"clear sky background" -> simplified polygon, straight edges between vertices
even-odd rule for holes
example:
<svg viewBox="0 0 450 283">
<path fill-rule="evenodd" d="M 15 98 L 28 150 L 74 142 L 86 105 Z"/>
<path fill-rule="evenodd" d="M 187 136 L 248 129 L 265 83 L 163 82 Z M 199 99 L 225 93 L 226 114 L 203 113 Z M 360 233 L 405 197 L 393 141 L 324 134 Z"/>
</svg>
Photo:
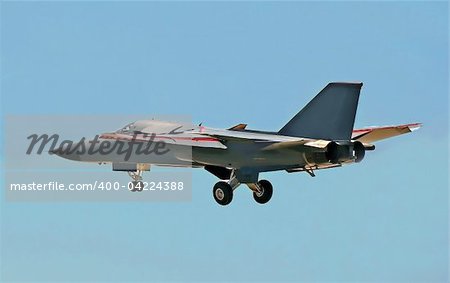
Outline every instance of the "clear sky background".
<svg viewBox="0 0 450 283">
<path fill-rule="evenodd" d="M 239 188 L 231 205 L 222 208 L 213 201 L 211 190 L 217 178 L 200 169 L 193 170 L 193 200 L 185 203 L 21 203 L 1 202 L 1 280 L 128 281 L 279 281 L 286 280 L 306 282 L 333 281 L 448 282 L 448 3 L 370 2 L 275 3 L 271 2 L 170 2 L 69 2 L 1 2 L 1 107 L 4 114 L 160 114 L 191 115 L 194 122 L 213 127 L 229 127 L 238 123 L 247 123 L 251 129 L 278 130 L 306 103 L 330 81 L 364 81 L 355 127 L 416 122 L 424 122 L 421 131 L 379 143 L 375 152 L 369 152 L 362 164 L 317 172 L 317 177 L 281 172 L 261 174 L 274 184 L 274 196 L 266 206 L 257 205 L 246 187 Z M 128 180 L 124 173 L 115 173 Z"/>
</svg>

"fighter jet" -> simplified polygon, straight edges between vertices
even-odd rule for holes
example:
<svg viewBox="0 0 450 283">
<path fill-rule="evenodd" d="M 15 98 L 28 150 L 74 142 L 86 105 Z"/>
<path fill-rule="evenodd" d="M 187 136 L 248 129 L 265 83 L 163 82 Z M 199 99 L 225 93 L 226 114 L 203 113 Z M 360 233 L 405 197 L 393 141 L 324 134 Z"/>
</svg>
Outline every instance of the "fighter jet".
<svg viewBox="0 0 450 283">
<path fill-rule="evenodd" d="M 421 127 L 420 123 L 358 129 L 353 129 L 362 83 L 332 82 L 323 89 L 280 130 L 272 132 L 247 129 L 247 124 L 239 124 L 227 129 L 218 129 L 206 127 L 201 124 L 197 126 L 175 122 L 148 120 L 135 121 L 116 131 L 101 134 L 96 141 L 83 142 L 77 143 L 77 150 L 70 150 L 60 147 L 50 152 L 71 160 L 112 164 L 113 171 L 126 171 L 133 178 L 131 191 L 142 191 L 142 172 L 150 170 L 151 165 L 203 168 L 221 180 L 213 186 L 213 197 L 219 205 L 227 205 L 233 200 L 233 191 L 243 183 L 252 191 L 255 201 L 260 204 L 266 203 L 272 198 L 273 188 L 269 181 L 259 179 L 259 174 L 263 172 L 283 170 L 289 172 L 305 172 L 314 177 L 317 170 L 339 167 L 347 164 L 358 163 L 364 159 L 365 152 L 374 150 L 377 141 L 414 131 Z M 125 156 L 116 151 L 98 152 L 104 141 L 130 144 L 135 147 L 140 145 L 141 152 L 131 151 Z M 147 150 L 141 151 L 144 146 Z"/>
</svg>

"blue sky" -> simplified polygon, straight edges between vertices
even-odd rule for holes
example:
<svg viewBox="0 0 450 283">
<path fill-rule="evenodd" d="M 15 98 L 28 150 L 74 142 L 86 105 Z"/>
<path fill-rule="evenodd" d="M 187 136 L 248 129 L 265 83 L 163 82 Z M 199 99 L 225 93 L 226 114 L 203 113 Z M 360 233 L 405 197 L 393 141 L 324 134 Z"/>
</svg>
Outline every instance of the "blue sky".
<svg viewBox="0 0 450 283">
<path fill-rule="evenodd" d="M 244 187 L 237 190 L 232 204 L 224 209 L 213 202 L 211 190 L 216 178 L 201 169 L 193 170 L 193 201 L 184 203 L 21 203 L 1 202 L 1 280 L 6 281 L 22 280 L 105 281 L 317 281 L 444 282 L 448 279 L 448 4 L 444 2 L 336 2 L 218 2 L 79 2 L 1 2 L 1 114 L 92 114 L 143 115 L 162 114 L 191 115 L 194 122 L 214 127 L 226 127 L 245 122 L 253 129 L 278 130 L 329 81 L 364 81 L 355 127 L 415 122 L 424 122 L 424 127 L 418 132 L 380 143 L 375 152 L 368 153 L 362 164 L 317 173 L 317 177 L 279 172 L 262 174 L 274 184 L 274 197 L 268 205 L 258 206 Z"/>
</svg>

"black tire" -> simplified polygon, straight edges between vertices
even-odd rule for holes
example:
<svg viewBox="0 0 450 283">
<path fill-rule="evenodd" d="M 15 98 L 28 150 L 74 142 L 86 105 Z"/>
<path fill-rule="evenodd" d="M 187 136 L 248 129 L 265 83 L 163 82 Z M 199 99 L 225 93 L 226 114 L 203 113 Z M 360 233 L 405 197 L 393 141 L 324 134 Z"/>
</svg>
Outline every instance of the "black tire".
<svg viewBox="0 0 450 283">
<path fill-rule="evenodd" d="M 271 183 L 269 181 L 265 180 L 261 180 L 256 184 L 262 189 L 262 193 L 261 194 L 259 193 L 253 192 L 253 196 L 256 202 L 263 204 L 267 203 L 271 198 L 273 193 L 273 187 Z"/>
<path fill-rule="evenodd" d="M 213 196 L 217 203 L 221 205 L 227 205 L 232 201 L 233 197 L 233 189 L 228 183 L 221 181 L 215 184 L 213 188 Z"/>
<path fill-rule="evenodd" d="M 136 181 L 131 181 L 133 182 L 129 182 L 128 185 L 128 189 L 132 192 L 136 192 L 137 188 L 136 187 Z"/>
<path fill-rule="evenodd" d="M 132 192 L 139 192 L 143 190 L 144 185 L 142 181 L 133 181 L 127 186 L 129 186 L 129 190 Z"/>
<path fill-rule="evenodd" d="M 141 181 L 137 181 L 137 187 L 136 191 L 140 192 L 143 191 L 144 187 L 144 183 Z"/>
</svg>

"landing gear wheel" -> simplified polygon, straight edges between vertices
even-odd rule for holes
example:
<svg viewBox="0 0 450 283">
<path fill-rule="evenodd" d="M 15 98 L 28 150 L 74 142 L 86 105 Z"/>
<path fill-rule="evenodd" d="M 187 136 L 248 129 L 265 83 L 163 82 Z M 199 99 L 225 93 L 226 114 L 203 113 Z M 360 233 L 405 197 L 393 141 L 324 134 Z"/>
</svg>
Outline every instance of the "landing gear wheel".
<svg viewBox="0 0 450 283">
<path fill-rule="evenodd" d="M 217 203 L 221 205 L 227 205 L 232 201 L 233 195 L 233 190 L 231 186 L 227 183 L 222 181 L 221 182 L 217 182 L 214 186 L 213 191 L 213 196 Z"/>
<path fill-rule="evenodd" d="M 141 181 L 137 181 L 137 183 L 135 187 L 136 187 L 136 191 L 140 192 L 143 191 L 144 187 L 144 183 Z"/>
<path fill-rule="evenodd" d="M 263 204 L 267 203 L 271 198 L 273 193 L 273 187 L 271 183 L 269 181 L 265 180 L 260 180 L 257 184 L 259 187 L 261 191 L 262 192 L 253 192 L 253 196 L 256 202 Z"/>
<path fill-rule="evenodd" d="M 134 192 L 138 191 L 140 191 L 138 192 L 143 191 L 144 185 L 142 181 L 131 181 L 133 182 L 129 183 L 128 187 L 130 191 Z"/>
</svg>

